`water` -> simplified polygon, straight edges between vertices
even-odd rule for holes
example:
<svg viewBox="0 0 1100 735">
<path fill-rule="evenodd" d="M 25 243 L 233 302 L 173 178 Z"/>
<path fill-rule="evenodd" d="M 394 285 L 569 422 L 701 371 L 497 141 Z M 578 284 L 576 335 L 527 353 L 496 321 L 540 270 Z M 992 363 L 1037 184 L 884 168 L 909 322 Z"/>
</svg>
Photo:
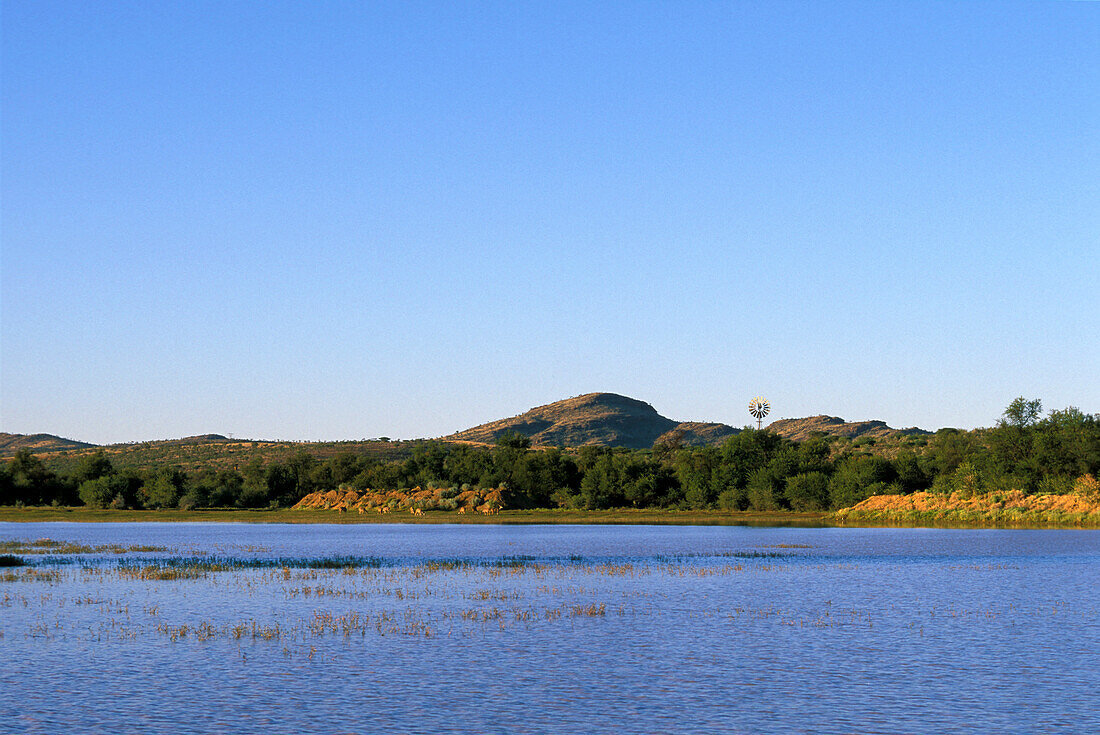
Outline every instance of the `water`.
<svg viewBox="0 0 1100 735">
<path fill-rule="evenodd" d="M 157 547 L 146 551 L 60 549 L 48 554 L 20 554 L 31 567 L 1 569 L 0 624 L 0 732 L 172 733 L 591 732 L 688 733 L 739 732 L 1100 732 L 1100 531 L 962 530 L 712 527 L 158 524 L 0 524 L 0 541 L 46 538 L 93 547 L 115 544 Z M 356 563 L 352 569 L 315 568 L 336 555 Z M 195 579 L 142 579 L 175 572 Z"/>
</svg>

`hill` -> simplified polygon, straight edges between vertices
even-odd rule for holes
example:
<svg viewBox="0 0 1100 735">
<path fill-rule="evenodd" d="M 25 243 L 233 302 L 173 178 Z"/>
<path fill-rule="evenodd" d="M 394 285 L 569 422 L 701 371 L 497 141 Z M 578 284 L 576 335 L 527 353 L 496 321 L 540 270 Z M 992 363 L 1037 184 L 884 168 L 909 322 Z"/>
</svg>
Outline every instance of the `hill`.
<svg viewBox="0 0 1100 735">
<path fill-rule="evenodd" d="M 804 418 L 788 419 L 780 419 L 772 422 L 767 428 L 772 432 L 789 439 L 800 442 L 817 435 L 823 435 L 827 437 L 886 439 L 911 435 L 926 435 L 932 433 L 918 428 L 894 429 L 879 421 L 847 422 L 838 417 L 823 415 Z"/>
<path fill-rule="evenodd" d="M 678 437 L 684 445 L 716 443 L 739 430 L 725 425 L 695 422 L 678 422 L 660 415 L 651 405 L 642 401 L 613 393 L 590 393 L 534 408 L 520 415 L 491 422 L 446 436 L 444 440 L 493 443 L 502 435 L 514 432 L 530 437 L 534 446 L 582 446 L 589 445 L 649 448 L 660 437 Z"/>
<path fill-rule="evenodd" d="M 362 440 L 358 441 L 306 442 L 229 439 L 217 434 L 135 443 L 124 443 L 99 446 L 75 442 L 73 446 L 47 450 L 32 449 L 52 471 L 64 474 L 74 471 L 83 457 L 101 450 L 116 469 L 148 470 L 163 466 L 176 466 L 188 471 L 203 469 L 240 469 L 257 457 L 264 462 L 285 461 L 299 452 L 307 452 L 321 461 L 345 452 L 383 461 L 407 458 L 421 441 Z M 0 461 L 14 456 L 18 448 L 0 450 Z"/>
<path fill-rule="evenodd" d="M 14 456 L 20 450 L 27 449 L 36 454 L 41 454 L 78 449 L 93 448 L 93 444 L 67 439 L 53 435 L 44 433 L 25 435 L 0 432 L 0 458 L 6 458 Z"/>
</svg>

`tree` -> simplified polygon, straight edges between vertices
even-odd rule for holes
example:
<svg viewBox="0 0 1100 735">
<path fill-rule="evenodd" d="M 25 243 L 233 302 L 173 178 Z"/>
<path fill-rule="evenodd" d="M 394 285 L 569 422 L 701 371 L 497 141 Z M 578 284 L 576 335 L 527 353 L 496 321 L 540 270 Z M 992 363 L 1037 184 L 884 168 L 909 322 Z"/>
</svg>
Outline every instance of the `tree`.
<svg viewBox="0 0 1100 735">
<path fill-rule="evenodd" d="M 513 430 L 502 434 L 498 437 L 495 443 L 499 447 L 525 450 L 531 447 L 531 438 Z"/>
<path fill-rule="evenodd" d="M 261 458 L 255 456 L 243 469 L 243 482 L 241 492 L 237 502 L 244 507 L 261 507 L 267 505 L 269 501 L 269 496 L 266 473 L 266 469 Z"/>
<path fill-rule="evenodd" d="M 115 469 L 103 450 L 101 449 L 89 455 L 82 457 L 73 475 L 74 481 L 78 484 L 110 475 L 115 474 Z"/>
<path fill-rule="evenodd" d="M 176 508 L 183 493 L 183 487 L 187 477 L 179 468 L 163 467 L 156 471 L 152 477 L 144 484 L 143 493 L 147 506 L 153 508 Z"/>
<path fill-rule="evenodd" d="M 778 510 L 781 506 L 781 480 L 771 468 L 763 467 L 754 472 L 750 477 L 746 487 L 749 502 L 752 509 L 759 511 L 769 511 Z"/>
<path fill-rule="evenodd" d="M 58 479 L 54 473 L 46 468 L 39 458 L 26 449 L 20 449 L 8 464 L 8 471 L 10 487 L 8 496 L 11 502 L 18 502 L 35 505 L 48 503 L 58 497 L 61 489 Z"/>
<path fill-rule="evenodd" d="M 889 461 L 877 456 L 856 455 L 847 458 L 839 463 L 829 485 L 830 507 L 835 508 L 843 508 L 852 506 L 873 495 L 885 492 L 888 484 L 896 480 L 896 471 Z"/>
<path fill-rule="evenodd" d="M 824 472 L 814 471 L 789 477 L 786 481 L 786 496 L 792 510 L 806 512 L 826 510 L 829 505 L 829 478 Z"/>
<path fill-rule="evenodd" d="M 1042 403 L 1040 399 L 1029 400 L 1021 396 L 1013 400 L 1004 411 L 1001 424 L 1023 428 L 1029 427 L 1037 423 L 1042 411 Z"/>
<path fill-rule="evenodd" d="M 78 493 L 81 500 L 85 505 L 95 508 L 106 508 L 112 505 L 126 507 L 129 503 L 127 498 L 130 488 L 130 483 L 127 478 L 116 474 L 110 474 L 83 482 L 79 487 Z"/>
</svg>

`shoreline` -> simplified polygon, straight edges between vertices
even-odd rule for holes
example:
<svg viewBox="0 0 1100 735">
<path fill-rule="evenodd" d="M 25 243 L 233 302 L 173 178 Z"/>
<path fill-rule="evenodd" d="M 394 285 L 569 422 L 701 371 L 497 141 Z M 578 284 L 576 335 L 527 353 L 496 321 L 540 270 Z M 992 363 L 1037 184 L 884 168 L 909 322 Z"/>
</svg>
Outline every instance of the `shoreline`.
<svg viewBox="0 0 1100 735">
<path fill-rule="evenodd" d="M 687 525 L 828 528 L 870 527 L 879 528 L 1014 529 L 1100 530 L 1100 518 L 1073 514 L 1045 515 L 943 511 L 862 512 L 849 510 L 837 512 L 797 513 L 793 512 L 669 511 L 623 509 L 590 511 L 545 509 L 539 510 L 503 510 L 492 516 L 429 511 L 420 516 L 397 512 L 383 515 L 340 513 L 328 510 L 259 510 L 237 509 L 183 510 L 113 510 L 76 507 L 1 507 L 0 523 L 41 523 L 45 522 L 108 523 L 172 522 L 197 523 L 392 524 L 548 525 L 566 524 L 589 525 Z"/>
<path fill-rule="evenodd" d="M 327 524 L 426 524 L 515 525 L 577 524 L 586 525 L 744 525 L 820 527 L 826 525 L 827 513 L 697 511 L 613 510 L 584 511 L 547 509 L 531 510 L 503 510 L 491 515 L 428 511 L 419 517 L 406 512 L 380 514 L 341 513 L 329 510 L 299 510 L 286 508 L 273 510 L 225 509 L 191 510 L 117 510 L 76 507 L 0 507 L 0 522 L 197 522 Z"/>
</svg>

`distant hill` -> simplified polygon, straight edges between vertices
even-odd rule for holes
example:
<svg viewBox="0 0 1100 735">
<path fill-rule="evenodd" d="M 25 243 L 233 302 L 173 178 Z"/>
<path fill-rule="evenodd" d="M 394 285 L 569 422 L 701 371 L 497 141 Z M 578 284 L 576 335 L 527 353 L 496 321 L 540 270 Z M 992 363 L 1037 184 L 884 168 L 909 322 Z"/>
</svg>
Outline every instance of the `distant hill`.
<svg viewBox="0 0 1100 735">
<path fill-rule="evenodd" d="M 657 442 L 678 443 L 684 446 L 707 446 L 720 444 L 728 437 L 740 432 L 740 430 L 725 424 L 700 422 L 683 422 L 678 424 L 671 430 L 658 437 Z"/>
<path fill-rule="evenodd" d="M 780 419 L 772 422 L 767 428 L 772 432 L 789 439 L 800 442 L 817 435 L 823 435 L 829 437 L 860 438 L 864 437 L 878 439 L 909 435 L 926 435 L 932 433 L 918 428 L 898 429 L 891 428 L 881 421 L 846 422 L 842 418 L 824 415 L 813 416 L 813 417 L 790 419 Z"/>
<path fill-rule="evenodd" d="M 54 435 L 41 433 L 28 435 L 0 432 L 0 456 L 5 458 L 14 456 L 20 450 L 27 449 L 36 454 L 40 454 L 78 449 L 92 448 L 97 445 L 63 438 Z"/>
<path fill-rule="evenodd" d="M 116 469 L 148 470 L 164 466 L 176 466 L 188 471 L 203 469 L 240 469 L 254 459 L 259 459 L 265 463 L 276 461 L 284 462 L 299 452 L 305 452 L 322 461 L 343 453 L 348 453 L 384 461 L 407 458 L 423 440 L 401 441 L 373 440 L 319 442 L 270 441 L 227 438 L 214 434 L 186 438 L 99 446 L 85 445 L 67 451 L 35 452 L 50 469 L 61 474 L 73 472 L 83 457 L 102 450 Z M 8 452 L 0 450 L 0 460 L 14 455 L 15 451 Z"/>
<path fill-rule="evenodd" d="M 530 437 L 534 446 L 580 446 L 591 445 L 648 448 L 660 437 L 679 438 L 684 445 L 715 444 L 738 430 L 723 424 L 692 422 L 678 422 L 660 415 L 651 405 L 642 401 L 613 393 L 591 393 L 534 408 L 521 415 L 488 423 L 447 436 L 445 440 L 493 443 L 502 435 L 515 432 Z"/>
</svg>

